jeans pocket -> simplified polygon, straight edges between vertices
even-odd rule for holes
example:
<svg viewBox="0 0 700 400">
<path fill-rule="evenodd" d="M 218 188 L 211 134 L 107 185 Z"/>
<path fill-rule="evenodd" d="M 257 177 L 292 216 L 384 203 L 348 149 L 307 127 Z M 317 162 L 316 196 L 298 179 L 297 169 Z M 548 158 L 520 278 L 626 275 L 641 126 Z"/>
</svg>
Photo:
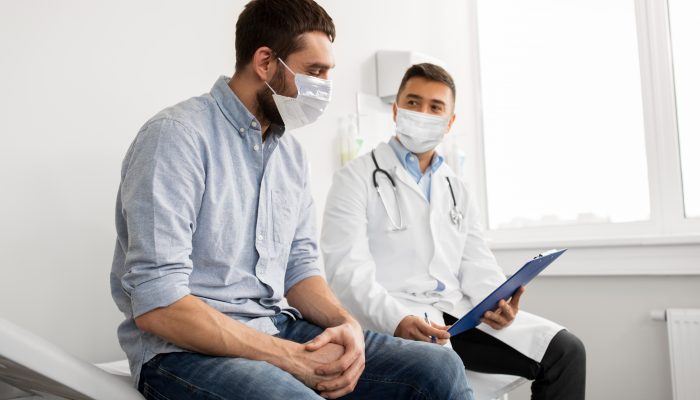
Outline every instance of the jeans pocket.
<svg viewBox="0 0 700 400">
<path fill-rule="evenodd" d="M 144 397 L 148 400 L 170 400 L 170 398 L 162 394 L 154 388 L 147 383 L 144 383 L 142 393 Z"/>
</svg>

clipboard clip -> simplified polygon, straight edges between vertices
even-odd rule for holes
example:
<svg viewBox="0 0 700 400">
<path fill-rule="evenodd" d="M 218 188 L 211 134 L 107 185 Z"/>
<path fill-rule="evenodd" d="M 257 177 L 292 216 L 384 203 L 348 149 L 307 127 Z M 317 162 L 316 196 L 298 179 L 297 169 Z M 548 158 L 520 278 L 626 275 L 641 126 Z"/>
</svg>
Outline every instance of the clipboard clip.
<svg viewBox="0 0 700 400">
<path fill-rule="evenodd" d="M 541 253 L 534 257 L 533 260 L 541 258 L 549 255 L 561 251 L 557 249 L 552 249 L 542 253 Z"/>
</svg>

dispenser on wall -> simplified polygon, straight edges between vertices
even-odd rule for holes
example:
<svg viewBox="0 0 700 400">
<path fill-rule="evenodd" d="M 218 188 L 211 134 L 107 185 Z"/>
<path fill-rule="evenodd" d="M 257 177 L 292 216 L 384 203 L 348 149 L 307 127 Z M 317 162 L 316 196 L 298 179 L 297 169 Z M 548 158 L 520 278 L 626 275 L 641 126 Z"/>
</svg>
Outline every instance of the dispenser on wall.
<svg viewBox="0 0 700 400">
<path fill-rule="evenodd" d="M 410 51 L 400 51 L 385 50 L 376 52 L 377 90 L 377 95 L 384 103 L 393 103 L 395 99 L 401 80 L 405 72 L 411 65 L 428 62 L 444 67 L 444 62 L 435 58 L 421 53 Z"/>
</svg>

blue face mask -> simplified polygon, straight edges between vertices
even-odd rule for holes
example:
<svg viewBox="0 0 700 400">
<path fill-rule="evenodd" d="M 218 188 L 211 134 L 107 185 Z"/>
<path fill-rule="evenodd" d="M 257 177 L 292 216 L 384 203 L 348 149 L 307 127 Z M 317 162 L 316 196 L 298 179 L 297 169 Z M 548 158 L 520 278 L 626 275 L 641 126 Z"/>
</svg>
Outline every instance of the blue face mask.
<svg viewBox="0 0 700 400">
<path fill-rule="evenodd" d="M 297 96 L 293 98 L 277 94 L 271 86 L 265 82 L 273 93 L 273 99 L 281 116 L 287 130 L 295 129 L 312 123 L 319 119 L 325 110 L 330 102 L 331 97 L 332 85 L 332 81 L 293 72 L 281 59 L 278 59 L 283 66 L 291 73 L 295 75 L 295 84 L 297 88 Z"/>
</svg>

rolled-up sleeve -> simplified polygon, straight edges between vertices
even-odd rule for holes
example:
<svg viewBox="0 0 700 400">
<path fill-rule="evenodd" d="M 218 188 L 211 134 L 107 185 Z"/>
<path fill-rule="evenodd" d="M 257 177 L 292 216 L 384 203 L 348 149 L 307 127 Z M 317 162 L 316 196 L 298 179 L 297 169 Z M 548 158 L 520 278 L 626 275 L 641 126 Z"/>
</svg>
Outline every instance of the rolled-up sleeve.
<svg viewBox="0 0 700 400">
<path fill-rule="evenodd" d="M 308 165 L 305 174 L 305 181 L 298 221 L 292 242 L 285 277 L 284 293 L 286 294 L 294 285 L 307 278 L 314 276 L 323 276 L 318 264 L 319 252 L 318 250 L 316 220 L 315 222 L 315 208 L 309 184 Z"/>
<path fill-rule="evenodd" d="M 125 273 L 121 278 L 122 287 L 131 300 L 132 316 L 135 318 L 154 309 L 167 306 L 189 294 L 189 277 L 193 267 L 191 258 L 193 233 L 196 228 L 196 218 L 204 191 L 205 171 L 203 156 L 195 133 L 175 120 L 163 119 L 148 123 L 138 135 L 123 170 L 122 184 L 120 188 L 121 212 L 126 223 L 128 242 L 125 257 Z"/>
</svg>

